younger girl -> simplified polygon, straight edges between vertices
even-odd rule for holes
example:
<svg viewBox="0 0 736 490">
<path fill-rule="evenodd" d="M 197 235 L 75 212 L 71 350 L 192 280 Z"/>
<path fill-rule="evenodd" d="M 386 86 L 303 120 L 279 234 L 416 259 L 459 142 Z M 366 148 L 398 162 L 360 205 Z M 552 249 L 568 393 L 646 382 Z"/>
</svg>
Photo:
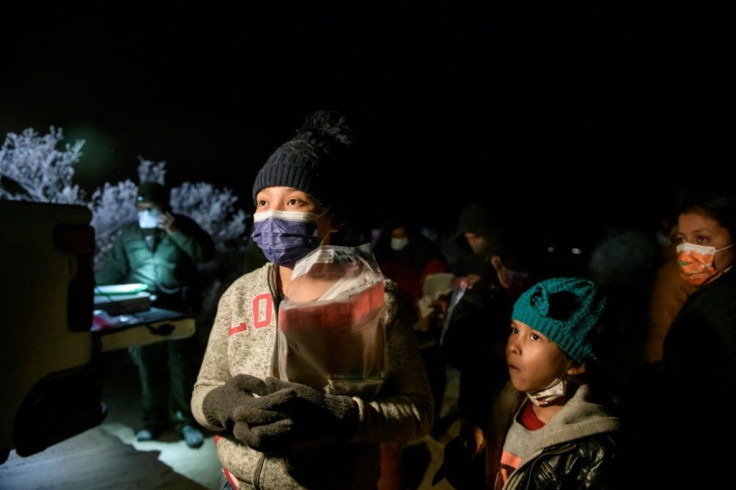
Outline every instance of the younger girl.
<svg viewBox="0 0 736 490">
<path fill-rule="evenodd" d="M 487 453 L 486 488 L 503 489 L 529 488 L 542 489 L 590 488 L 601 489 L 611 486 L 617 449 L 615 438 L 621 424 L 594 395 L 595 391 L 588 381 L 590 370 L 598 360 L 593 350 L 606 300 L 591 281 L 576 278 L 555 278 L 542 281 L 524 292 L 514 304 L 510 335 L 505 349 L 510 380 L 497 397 L 487 431 Z"/>
</svg>

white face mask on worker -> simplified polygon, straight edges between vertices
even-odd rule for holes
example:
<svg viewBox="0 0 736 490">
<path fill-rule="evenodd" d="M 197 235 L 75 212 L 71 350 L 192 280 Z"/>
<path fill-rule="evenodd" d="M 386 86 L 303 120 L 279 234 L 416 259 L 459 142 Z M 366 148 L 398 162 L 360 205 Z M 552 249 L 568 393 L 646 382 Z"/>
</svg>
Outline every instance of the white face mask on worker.
<svg viewBox="0 0 736 490">
<path fill-rule="evenodd" d="M 138 220 L 140 228 L 145 229 L 157 228 L 158 224 L 158 220 L 159 214 L 158 210 L 154 209 L 147 209 L 138 211 Z"/>
</svg>

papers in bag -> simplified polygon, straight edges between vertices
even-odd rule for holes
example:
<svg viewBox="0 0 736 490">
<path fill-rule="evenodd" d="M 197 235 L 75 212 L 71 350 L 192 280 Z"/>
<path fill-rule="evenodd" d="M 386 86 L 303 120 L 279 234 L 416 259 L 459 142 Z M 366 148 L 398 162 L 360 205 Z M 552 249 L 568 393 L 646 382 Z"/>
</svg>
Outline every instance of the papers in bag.
<svg viewBox="0 0 736 490">
<path fill-rule="evenodd" d="M 453 290 L 454 275 L 451 273 L 437 273 L 428 275 L 425 279 L 423 287 L 423 295 L 418 302 L 420 317 L 425 318 L 434 312 L 433 304 L 441 295 L 450 295 Z"/>
<path fill-rule="evenodd" d="M 369 396 L 375 395 L 383 382 L 385 336 L 381 318 L 384 307 L 384 281 L 368 246 L 356 247 L 321 246 L 296 264 L 286 298 L 279 306 L 278 360 L 281 377 L 290 381 L 302 383 L 330 393 Z"/>
</svg>

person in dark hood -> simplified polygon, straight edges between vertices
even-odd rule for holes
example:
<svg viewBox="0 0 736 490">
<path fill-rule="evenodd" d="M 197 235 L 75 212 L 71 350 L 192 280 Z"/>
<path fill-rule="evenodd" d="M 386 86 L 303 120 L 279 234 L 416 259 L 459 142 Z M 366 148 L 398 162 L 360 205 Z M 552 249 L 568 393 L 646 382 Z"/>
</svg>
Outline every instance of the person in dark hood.
<svg viewBox="0 0 736 490">
<path fill-rule="evenodd" d="M 457 286 L 450 301 L 441 339 L 441 346 L 447 363 L 460 372 L 459 392 L 457 410 L 448 414 L 447 423 L 454 416 L 460 416 L 462 426 L 476 425 L 487 415 L 493 394 L 505 383 L 508 377 L 503 352 L 508 330 L 508 320 L 514 300 L 526 288 L 529 275 L 506 267 L 506 257 L 511 257 L 514 247 L 508 246 L 502 239 L 503 225 L 500 217 L 493 217 L 489 206 L 480 202 L 474 202 L 465 206 L 459 214 L 457 232 L 449 244 L 451 266 L 455 275 L 460 275 L 456 280 Z M 518 249 L 525 244 L 521 241 L 514 244 Z"/>
</svg>

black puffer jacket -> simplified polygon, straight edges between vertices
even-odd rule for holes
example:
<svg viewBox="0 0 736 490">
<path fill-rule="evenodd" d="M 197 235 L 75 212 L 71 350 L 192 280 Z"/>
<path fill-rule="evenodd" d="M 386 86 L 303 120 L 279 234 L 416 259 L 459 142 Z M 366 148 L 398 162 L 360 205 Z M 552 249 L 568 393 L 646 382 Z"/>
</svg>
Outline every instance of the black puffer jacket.
<svg viewBox="0 0 736 490">
<path fill-rule="evenodd" d="M 648 412 L 649 416 L 641 425 L 648 431 L 642 445 L 650 465 L 641 478 L 653 477 L 654 481 L 647 481 L 648 488 L 721 488 L 723 482 L 733 479 L 733 462 L 736 457 L 736 446 L 732 443 L 736 435 L 736 426 L 732 423 L 734 406 L 736 402 L 736 270 L 732 269 L 716 280 L 692 293 L 672 323 L 665 340 L 660 384 L 651 384 L 649 391 L 654 393 Z M 725 441 L 725 447 L 714 448 L 712 440 Z"/>
<path fill-rule="evenodd" d="M 604 407 L 590 399 L 590 392 L 587 385 L 581 385 L 568 403 L 544 426 L 542 436 L 530 457 L 522 462 L 510 476 L 503 490 L 530 489 L 538 490 L 553 489 L 601 489 L 614 488 L 618 461 L 618 446 L 616 440 L 620 427 L 619 419 L 607 413 Z M 493 486 L 503 445 L 508 428 L 527 399 L 524 393 L 517 391 L 508 383 L 495 403 L 489 442 L 490 454 L 489 489 Z"/>
</svg>

